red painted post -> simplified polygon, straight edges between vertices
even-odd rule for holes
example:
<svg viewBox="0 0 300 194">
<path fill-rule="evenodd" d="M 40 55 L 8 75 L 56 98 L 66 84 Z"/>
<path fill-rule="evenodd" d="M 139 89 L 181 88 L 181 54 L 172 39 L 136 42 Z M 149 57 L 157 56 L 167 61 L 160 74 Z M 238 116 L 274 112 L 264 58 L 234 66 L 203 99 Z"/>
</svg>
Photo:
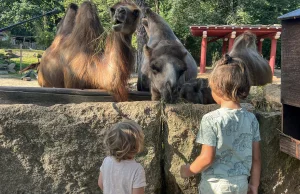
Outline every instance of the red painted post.
<svg viewBox="0 0 300 194">
<path fill-rule="evenodd" d="M 274 74 L 275 63 L 276 57 L 276 53 L 277 43 L 277 39 L 273 38 L 272 39 L 271 46 L 270 59 L 269 64 L 271 68 L 272 72 L 273 76 Z"/>
<path fill-rule="evenodd" d="M 276 32 L 275 36 L 272 38 L 271 45 L 270 59 L 269 64 L 271 68 L 273 75 L 274 75 L 275 62 L 276 58 L 276 53 L 277 43 L 277 39 L 279 39 L 281 34 L 281 32 Z"/>
<path fill-rule="evenodd" d="M 230 39 L 229 37 L 229 41 L 228 52 L 230 52 L 234 42 L 234 40 L 236 37 L 236 31 L 233 31 L 231 34 Z"/>
<path fill-rule="evenodd" d="M 258 50 L 258 51 L 261 55 L 262 53 L 262 49 L 264 38 L 263 40 L 262 38 L 258 40 L 258 46 L 257 44 Z"/>
<path fill-rule="evenodd" d="M 227 50 L 228 40 L 228 38 L 224 38 L 223 41 L 222 51 L 222 55 L 226 54 Z"/>
<path fill-rule="evenodd" d="M 201 45 L 201 54 L 200 58 L 201 56 L 200 65 L 200 73 L 205 73 L 206 64 L 206 60 L 207 44 L 207 32 L 205 31 L 203 31 L 203 35 Z"/>
</svg>

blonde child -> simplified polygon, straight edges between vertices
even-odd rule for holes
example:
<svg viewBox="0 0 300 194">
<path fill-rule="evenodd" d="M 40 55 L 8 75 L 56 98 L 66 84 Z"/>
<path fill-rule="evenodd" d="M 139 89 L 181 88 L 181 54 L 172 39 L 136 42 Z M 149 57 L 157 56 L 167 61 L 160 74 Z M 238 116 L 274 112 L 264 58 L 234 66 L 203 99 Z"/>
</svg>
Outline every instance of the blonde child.
<svg viewBox="0 0 300 194">
<path fill-rule="evenodd" d="M 237 58 L 232 58 L 226 54 L 216 65 L 209 78 L 209 82 L 214 100 L 222 107 L 203 116 L 197 137 L 196 142 L 202 144 L 202 148 L 200 154 L 191 165 L 187 164 L 182 166 L 180 172 L 182 177 L 185 178 L 192 176 L 198 173 L 202 173 L 201 180 L 199 187 L 199 193 L 204 194 L 257 194 L 260 180 L 261 161 L 260 158 L 260 147 L 259 143 L 260 139 L 259 126 L 258 122 L 255 116 L 240 106 L 240 100 L 246 98 L 249 93 L 250 87 L 250 82 L 248 70 L 242 60 Z M 251 175 L 249 185 L 247 178 Z"/>
<path fill-rule="evenodd" d="M 128 120 L 128 121 L 121 122 L 114 125 L 107 133 L 104 141 L 105 145 L 109 152 L 109 156 L 105 158 L 100 169 L 100 173 L 98 181 L 98 185 L 102 190 L 104 194 L 144 194 L 144 188 L 146 185 L 145 172 L 142 166 L 134 160 L 136 154 L 142 151 L 144 142 L 144 135 L 142 130 L 140 126 L 136 123 Z"/>
</svg>

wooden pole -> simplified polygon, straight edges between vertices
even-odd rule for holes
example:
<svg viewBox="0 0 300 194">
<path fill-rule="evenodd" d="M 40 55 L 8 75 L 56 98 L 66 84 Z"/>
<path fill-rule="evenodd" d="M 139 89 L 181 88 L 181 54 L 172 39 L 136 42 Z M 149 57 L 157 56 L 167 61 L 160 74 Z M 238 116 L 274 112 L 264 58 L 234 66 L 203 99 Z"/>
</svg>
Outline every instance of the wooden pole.
<svg viewBox="0 0 300 194">
<path fill-rule="evenodd" d="M 229 41 L 228 50 L 228 52 L 230 52 L 232 48 L 234 41 L 236 37 L 236 31 L 233 31 L 231 34 Z"/>
<path fill-rule="evenodd" d="M 228 38 L 224 38 L 223 40 L 222 51 L 222 55 L 226 54 L 227 50 L 228 42 Z"/>
<path fill-rule="evenodd" d="M 22 43 L 20 43 L 20 72 L 22 69 Z"/>
<path fill-rule="evenodd" d="M 270 59 L 269 64 L 271 68 L 272 72 L 273 76 L 274 74 L 275 63 L 276 57 L 276 53 L 277 43 L 277 39 L 273 38 L 271 44 L 271 48 Z"/>
<path fill-rule="evenodd" d="M 264 39 L 262 38 L 258 40 L 258 46 L 257 44 L 258 49 L 258 51 L 261 55 L 262 53 L 262 48 Z"/>
<path fill-rule="evenodd" d="M 200 73 L 205 73 L 206 65 L 206 60 L 207 44 L 207 31 L 203 31 L 203 35 L 201 44 L 201 48 L 200 63 Z"/>
<path fill-rule="evenodd" d="M 272 72 L 273 76 L 274 74 L 275 65 L 276 57 L 276 53 L 277 43 L 277 39 L 281 38 L 280 37 L 281 32 L 277 32 L 275 36 L 275 37 L 272 38 L 271 45 L 270 59 L 269 64 L 271 68 Z"/>
</svg>

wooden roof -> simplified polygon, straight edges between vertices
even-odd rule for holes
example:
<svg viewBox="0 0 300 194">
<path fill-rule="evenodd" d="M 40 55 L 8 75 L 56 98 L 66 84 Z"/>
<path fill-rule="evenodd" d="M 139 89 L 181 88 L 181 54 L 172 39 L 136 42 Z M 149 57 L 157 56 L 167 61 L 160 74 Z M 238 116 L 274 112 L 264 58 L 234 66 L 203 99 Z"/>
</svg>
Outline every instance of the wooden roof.
<svg viewBox="0 0 300 194">
<path fill-rule="evenodd" d="M 300 18 L 300 9 L 297 9 L 297 10 L 290 12 L 279 17 L 277 18 L 280 20 L 284 20 L 293 19 Z"/>
<path fill-rule="evenodd" d="M 229 36 L 231 32 L 235 31 L 237 36 L 245 32 L 246 31 L 250 31 L 255 34 L 256 34 L 257 37 L 261 37 L 265 38 L 273 36 L 278 32 L 281 32 L 281 25 L 209 25 L 203 26 L 199 25 L 192 25 L 194 26 L 190 26 L 190 32 L 191 32 L 193 36 L 201 36 L 203 35 L 203 31 L 206 31 L 208 37 L 224 37 Z"/>
</svg>

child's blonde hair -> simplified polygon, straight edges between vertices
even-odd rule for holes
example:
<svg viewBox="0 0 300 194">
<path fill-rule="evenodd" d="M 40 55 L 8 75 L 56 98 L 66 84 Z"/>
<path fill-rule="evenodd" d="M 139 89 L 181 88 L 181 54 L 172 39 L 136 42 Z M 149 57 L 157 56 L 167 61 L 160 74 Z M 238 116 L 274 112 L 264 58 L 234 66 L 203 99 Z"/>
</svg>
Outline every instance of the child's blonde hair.
<svg viewBox="0 0 300 194">
<path fill-rule="evenodd" d="M 237 103 L 240 99 L 244 99 L 248 96 L 250 89 L 250 80 L 249 71 L 244 62 L 239 58 L 233 58 L 226 54 L 223 58 L 216 62 L 215 67 L 210 75 L 209 80 L 209 86 L 211 87 L 212 91 L 222 98 L 231 100 Z"/>
<path fill-rule="evenodd" d="M 128 120 L 113 125 L 106 135 L 104 142 L 105 145 L 108 150 L 109 154 L 110 155 L 115 157 L 117 161 L 132 159 L 135 155 L 143 150 L 144 139 L 144 135 L 142 130 L 140 126 L 136 123 L 134 121 Z"/>
</svg>

